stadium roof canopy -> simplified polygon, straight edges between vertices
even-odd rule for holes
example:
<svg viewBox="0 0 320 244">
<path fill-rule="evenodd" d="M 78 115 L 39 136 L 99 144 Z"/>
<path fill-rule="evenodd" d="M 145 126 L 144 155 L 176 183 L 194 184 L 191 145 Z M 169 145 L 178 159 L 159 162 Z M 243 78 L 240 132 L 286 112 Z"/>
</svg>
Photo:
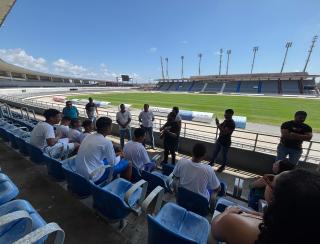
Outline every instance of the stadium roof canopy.
<svg viewBox="0 0 320 244">
<path fill-rule="evenodd" d="M 309 72 L 289 72 L 285 73 L 263 73 L 245 74 L 241 74 L 221 75 L 217 75 L 195 76 L 191 76 L 190 78 L 168 79 L 158 79 L 158 81 L 170 81 L 175 82 L 188 81 L 192 80 L 193 81 L 209 81 L 207 82 L 214 81 L 246 81 L 255 80 L 253 81 L 260 80 L 297 80 L 314 79 L 318 77 L 320 77 L 320 75 L 311 75 L 307 73 Z"/>
<path fill-rule="evenodd" d="M 16 0 L 1 0 L 0 3 L 0 27 L 1 27 L 3 23 L 5 20 L 5 19 L 13 6 L 15 4 Z"/>
</svg>

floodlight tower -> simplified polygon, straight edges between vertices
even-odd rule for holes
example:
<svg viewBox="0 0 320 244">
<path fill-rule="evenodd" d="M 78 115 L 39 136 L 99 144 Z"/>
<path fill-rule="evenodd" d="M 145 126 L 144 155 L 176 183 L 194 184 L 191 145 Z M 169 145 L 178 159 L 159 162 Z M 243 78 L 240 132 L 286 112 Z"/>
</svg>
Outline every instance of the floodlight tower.
<svg viewBox="0 0 320 244">
<path fill-rule="evenodd" d="M 198 55 L 199 59 L 198 72 L 199 77 L 201 74 L 201 65 L 202 55 L 200 52 Z"/>
<path fill-rule="evenodd" d="M 250 73 L 252 74 L 254 66 L 256 54 L 257 50 L 258 52 L 259 47 L 257 46 L 256 45 L 253 49 L 253 59 L 251 67 L 251 72 Z"/>
<path fill-rule="evenodd" d="M 164 74 L 163 61 L 162 56 L 160 56 L 161 68 L 162 74 L 162 78 L 164 81 L 165 77 Z"/>
<path fill-rule="evenodd" d="M 287 42 L 285 48 L 286 46 L 286 50 L 284 58 L 281 69 L 280 73 L 284 72 L 283 71 L 287 56 L 289 48 L 292 47 L 292 42 Z"/>
<path fill-rule="evenodd" d="M 311 55 L 316 42 L 318 38 L 317 34 L 316 36 L 313 37 L 312 43 L 310 48 L 308 52 L 309 52 L 306 62 L 304 67 L 303 72 L 306 72 L 307 66 L 310 60 Z"/>
<path fill-rule="evenodd" d="M 169 79 L 168 66 L 168 58 L 167 57 L 165 58 L 166 64 L 166 78 Z"/>
<path fill-rule="evenodd" d="M 184 56 L 181 56 L 181 78 L 183 78 L 184 74 Z"/>
<path fill-rule="evenodd" d="M 221 69 L 222 61 L 223 49 L 220 49 L 220 55 L 219 53 L 220 58 L 219 65 L 219 77 L 221 74 Z"/>
<path fill-rule="evenodd" d="M 231 52 L 231 50 L 227 50 L 227 64 L 226 71 L 226 75 L 228 75 L 229 67 L 229 63 Z"/>
</svg>

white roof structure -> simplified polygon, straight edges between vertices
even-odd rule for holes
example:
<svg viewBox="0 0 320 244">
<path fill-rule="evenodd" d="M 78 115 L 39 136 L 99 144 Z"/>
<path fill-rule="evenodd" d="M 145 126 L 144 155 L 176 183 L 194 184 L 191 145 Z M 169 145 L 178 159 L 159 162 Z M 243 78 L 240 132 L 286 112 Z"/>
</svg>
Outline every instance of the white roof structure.
<svg viewBox="0 0 320 244">
<path fill-rule="evenodd" d="M 16 1 L 17 0 L 1 0 L 0 3 L 0 27 L 1 27 L 5 20 L 5 19 L 12 8 Z"/>
</svg>

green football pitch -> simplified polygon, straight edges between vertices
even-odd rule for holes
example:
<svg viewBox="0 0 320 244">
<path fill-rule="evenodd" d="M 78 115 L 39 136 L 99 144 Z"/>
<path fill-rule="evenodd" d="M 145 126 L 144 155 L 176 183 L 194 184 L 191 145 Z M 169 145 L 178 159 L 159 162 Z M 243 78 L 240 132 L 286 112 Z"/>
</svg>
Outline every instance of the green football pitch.
<svg viewBox="0 0 320 244">
<path fill-rule="evenodd" d="M 130 92 L 126 93 L 116 92 L 111 93 L 69 96 L 68 99 L 77 98 L 85 99 L 90 96 L 94 98 L 94 100 L 111 102 L 112 105 L 118 105 L 122 103 L 130 104 L 136 108 L 142 108 L 144 103 L 149 103 L 150 106 L 165 107 L 169 108 L 173 106 L 178 106 L 180 109 L 204 112 L 211 112 L 221 118 L 225 109 L 230 108 L 234 109 L 236 115 L 247 117 L 248 122 L 252 122 L 262 124 L 280 125 L 283 122 L 292 119 L 296 110 L 304 110 L 309 114 L 306 123 L 312 126 L 315 131 L 320 131 L 320 100 L 314 99 L 293 98 L 241 96 L 209 95 L 191 94 L 172 94 L 145 92 Z"/>
</svg>

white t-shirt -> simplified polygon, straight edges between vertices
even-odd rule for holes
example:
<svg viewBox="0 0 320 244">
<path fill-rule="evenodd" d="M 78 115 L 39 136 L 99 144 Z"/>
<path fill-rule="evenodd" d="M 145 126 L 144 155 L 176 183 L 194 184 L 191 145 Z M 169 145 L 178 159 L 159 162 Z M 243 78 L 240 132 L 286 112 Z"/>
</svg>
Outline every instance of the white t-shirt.
<svg viewBox="0 0 320 244">
<path fill-rule="evenodd" d="M 150 163 L 150 159 L 148 154 L 145 148 L 141 143 L 134 141 L 130 141 L 126 143 L 123 150 L 124 156 L 124 158 L 132 162 L 135 167 L 140 170 L 144 168 L 144 164 Z"/>
<path fill-rule="evenodd" d="M 86 136 L 90 135 L 92 133 L 85 132 L 81 133 L 81 134 L 79 138 L 80 138 L 80 143 L 82 143 L 82 142 Z"/>
<path fill-rule="evenodd" d="M 153 124 L 154 116 L 152 111 L 147 111 L 149 112 L 142 111 L 139 115 L 139 120 L 140 118 L 142 122 L 142 126 L 145 127 L 153 127 Z"/>
<path fill-rule="evenodd" d="M 70 127 L 68 134 L 69 142 L 73 143 L 75 142 L 80 143 L 81 132 L 80 131 L 76 129 L 71 129 Z"/>
<path fill-rule="evenodd" d="M 183 159 L 179 160 L 173 171 L 174 176 L 179 178 L 179 186 L 191 191 L 199 194 L 205 197 L 210 201 L 210 196 L 208 190 L 209 189 L 213 190 L 217 189 L 220 185 L 220 183 L 213 169 L 208 165 L 201 163 L 195 163 L 188 159 L 181 158 Z"/>
<path fill-rule="evenodd" d="M 117 112 L 116 116 L 116 120 L 119 121 L 120 121 L 121 124 L 123 124 L 127 123 L 129 118 L 131 119 L 131 114 L 130 112 L 126 110 L 126 111 L 122 113 L 121 111 Z M 121 129 L 129 129 L 130 127 L 130 123 L 129 123 L 126 128 L 123 128 L 123 127 L 119 125 L 120 130 Z"/>
<path fill-rule="evenodd" d="M 35 146 L 41 149 L 41 150 L 45 150 L 43 149 L 48 146 L 47 141 L 47 139 L 54 138 L 55 138 L 54 127 L 48 123 L 46 122 L 39 122 L 33 129 L 30 135 L 30 143 Z"/>
<path fill-rule="evenodd" d="M 68 126 L 64 125 L 57 125 L 56 128 L 56 134 L 57 136 L 61 136 L 61 138 L 68 138 L 69 128 Z"/>
<path fill-rule="evenodd" d="M 116 162 L 116 157 L 114 149 L 112 143 L 109 139 L 104 137 L 101 133 L 97 133 L 86 136 L 82 142 L 78 151 L 76 158 L 76 172 L 83 176 L 87 179 L 91 179 L 95 181 L 99 180 L 105 171 L 103 160 L 106 159 L 110 165 L 114 165 Z M 91 175 L 95 170 L 95 172 L 91 177 Z"/>
</svg>

